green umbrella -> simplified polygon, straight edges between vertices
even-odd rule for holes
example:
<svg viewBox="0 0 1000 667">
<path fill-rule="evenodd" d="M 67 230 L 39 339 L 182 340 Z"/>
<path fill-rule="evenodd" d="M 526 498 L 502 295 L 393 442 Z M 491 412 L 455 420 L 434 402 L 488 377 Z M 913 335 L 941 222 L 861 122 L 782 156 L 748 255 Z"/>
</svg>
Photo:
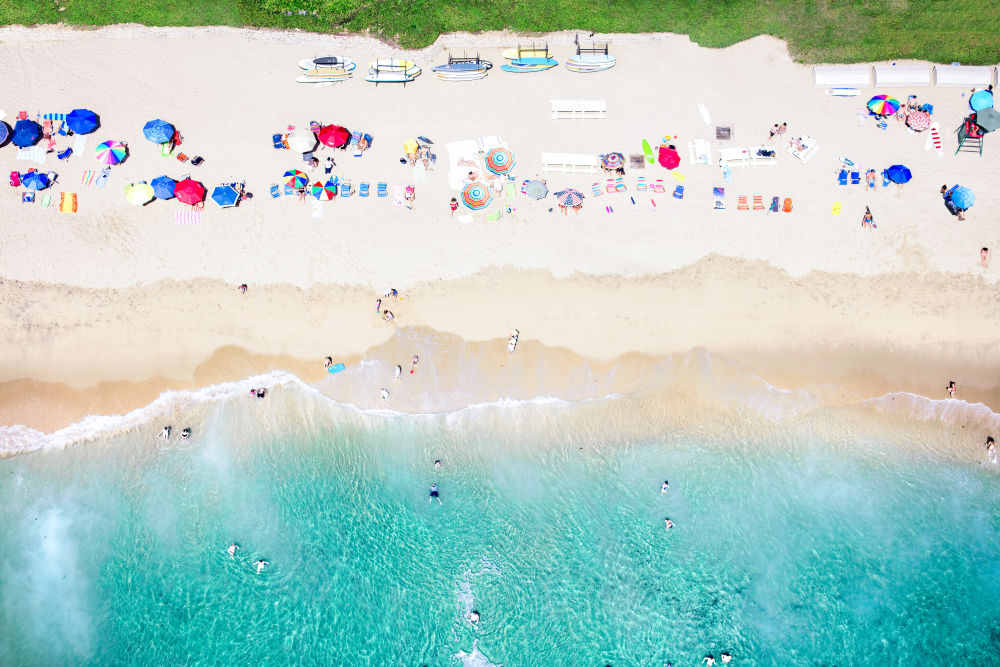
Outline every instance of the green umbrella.
<svg viewBox="0 0 1000 667">
<path fill-rule="evenodd" d="M 994 107 L 989 107 L 977 111 L 976 124 L 982 128 L 986 133 L 1000 129 L 1000 113 Z"/>
</svg>

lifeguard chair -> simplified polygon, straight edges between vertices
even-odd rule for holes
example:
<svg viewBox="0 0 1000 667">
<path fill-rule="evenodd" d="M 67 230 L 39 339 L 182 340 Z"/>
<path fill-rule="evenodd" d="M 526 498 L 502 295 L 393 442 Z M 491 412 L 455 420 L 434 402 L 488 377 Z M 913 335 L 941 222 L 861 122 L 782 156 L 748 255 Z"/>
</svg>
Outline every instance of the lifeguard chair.
<svg viewBox="0 0 1000 667">
<path fill-rule="evenodd" d="M 976 114 L 970 114 L 956 130 L 958 142 L 958 146 L 956 150 L 956 155 L 960 152 L 977 152 L 981 157 L 983 148 L 983 138 L 984 130 L 975 123 Z"/>
</svg>

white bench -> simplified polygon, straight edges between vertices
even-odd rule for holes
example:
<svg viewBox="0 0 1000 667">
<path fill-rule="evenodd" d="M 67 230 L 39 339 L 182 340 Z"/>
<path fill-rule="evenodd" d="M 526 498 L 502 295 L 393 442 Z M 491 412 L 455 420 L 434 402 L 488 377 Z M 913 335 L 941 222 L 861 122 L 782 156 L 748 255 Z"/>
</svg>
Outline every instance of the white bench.
<svg viewBox="0 0 1000 667">
<path fill-rule="evenodd" d="M 734 166 L 748 166 L 751 164 L 749 151 L 744 147 L 734 147 L 724 148 L 720 147 L 719 152 L 720 160 Z"/>
<path fill-rule="evenodd" d="M 566 173 L 597 173 L 600 169 L 601 164 L 597 156 L 592 154 L 541 153 L 542 171 L 556 171 Z"/>
<path fill-rule="evenodd" d="M 607 109 L 605 100 L 551 100 L 551 107 L 552 119 L 580 119 L 593 118 L 602 119 L 607 117 Z"/>
<path fill-rule="evenodd" d="M 751 165 L 756 166 L 763 166 L 774 165 L 778 164 L 775 147 L 773 146 L 752 146 L 748 147 Z M 758 155 L 759 151 L 775 153 L 771 155 Z"/>
</svg>

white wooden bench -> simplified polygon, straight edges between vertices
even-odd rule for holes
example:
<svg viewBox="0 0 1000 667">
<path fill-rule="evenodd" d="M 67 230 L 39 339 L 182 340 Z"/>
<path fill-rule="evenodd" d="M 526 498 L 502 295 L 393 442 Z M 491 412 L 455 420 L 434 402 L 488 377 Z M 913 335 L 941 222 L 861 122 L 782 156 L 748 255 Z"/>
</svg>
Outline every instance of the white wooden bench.
<svg viewBox="0 0 1000 667">
<path fill-rule="evenodd" d="M 592 154 L 541 153 L 542 171 L 556 171 L 566 173 L 597 173 L 600 169 L 600 162 L 597 156 Z"/>
<path fill-rule="evenodd" d="M 750 165 L 757 166 L 776 165 L 778 162 L 774 145 L 770 146 L 752 146 L 748 147 L 750 158 Z M 760 155 L 759 152 L 769 152 L 773 155 Z"/>
<path fill-rule="evenodd" d="M 732 147 L 726 148 L 720 147 L 719 152 L 720 160 L 726 162 L 732 166 L 748 166 L 751 164 L 749 151 L 744 147 Z"/>
<path fill-rule="evenodd" d="M 602 119 L 607 117 L 607 109 L 605 100 L 551 100 L 551 107 L 552 119 L 584 119 L 591 118 Z"/>
</svg>

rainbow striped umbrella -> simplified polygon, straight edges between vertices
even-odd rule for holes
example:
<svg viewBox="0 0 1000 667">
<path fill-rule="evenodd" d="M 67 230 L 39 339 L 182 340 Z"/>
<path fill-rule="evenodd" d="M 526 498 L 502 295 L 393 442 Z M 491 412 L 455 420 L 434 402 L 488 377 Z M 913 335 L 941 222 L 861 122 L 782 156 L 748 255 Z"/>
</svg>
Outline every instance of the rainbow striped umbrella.
<svg viewBox="0 0 1000 667">
<path fill-rule="evenodd" d="M 601 156 L 603 166 L 609 170 L 615 170 L 624 166 L 624 155 L 619 152 L 612 152 Z"/>
<path fill-rule="evenodd" d="M 509 173 L 516 163 L 511 152 L 504 148 L 497 147 L 489 151 L 485 158 L 485 165 L 488 170 L 497 175 L 503 175 Z"/>
<path fill-rule="evenodd" d="M 888 116 L 896 113 L 900 107 L 900 101 L 883 94 L 875 96 L 868 101 L 867 106 L 871 111 L 877 115 L 884 116 Z"/>
<path fill-rule="evenodd" d="M 283 176 L 283 181 L 285 184 L 294 188 L 306 187 L 309 183 L 307 174 L 298 170 L 287 170 Z"/>
<path fill-rule="evenodd" d="M 109 140 L 98 145 L 95 151 L 97 159 L 101 162 L 110 165 L 118 164 L 124 160 L 127 155 L 128 150 L 125 144 L 117 141 Z"/>
<path fill-rule="evenodd" d="M 490 204 L 492 200 L 491 189 L 484 184 L 479 182 L 474 182 L 465 186 L 462 192 L 462 198 L 464 205 L 473 210 L 478 210 L 484 208 Z"/>
<path fill-rule="evenodd" d="M 311 187 L 312 195 L 321 201 L 333 199 L 337 194 L 338 184 L 332 180 L 328 180 L 325 184 L 320 181 L 315 182 Z"/>
</svg>

